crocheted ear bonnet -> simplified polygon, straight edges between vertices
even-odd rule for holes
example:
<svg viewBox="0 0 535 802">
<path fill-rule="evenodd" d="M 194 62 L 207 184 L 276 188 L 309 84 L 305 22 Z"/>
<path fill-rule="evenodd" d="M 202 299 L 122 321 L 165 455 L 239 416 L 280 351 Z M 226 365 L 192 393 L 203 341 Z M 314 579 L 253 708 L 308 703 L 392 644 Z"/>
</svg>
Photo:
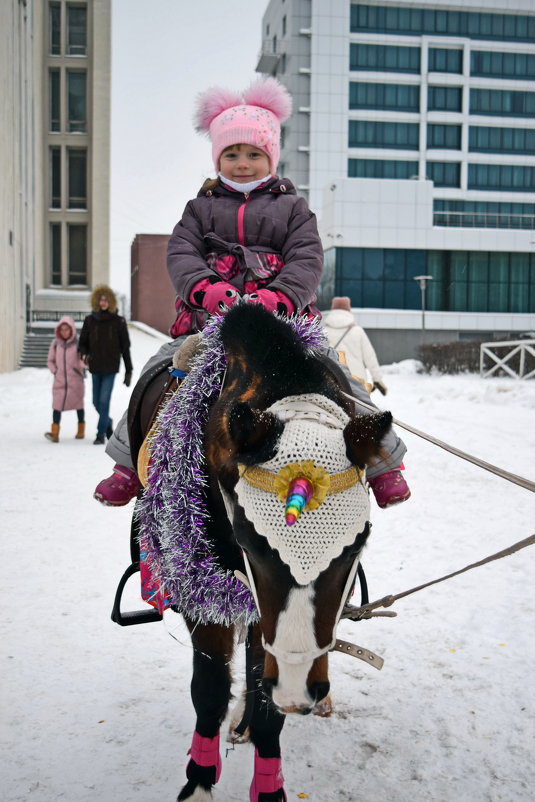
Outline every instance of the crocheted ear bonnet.
<svg viewBox="0 0 535 802">
<path fill-rule="evenodd" d="M 194 120 L 196 131 L 208 133 L 212 143 L 212 155 L 216 172 L 219 172 L 219 161 L 222 151 L 229 146 L 244 143 L 263 150 L 269 157 L 271 173 L 275 173 L 280 156 L 280 123 L 287 119 L 291 113 L 292 99 L 285 87 L 273 77 L 265 77 L 256 81 L 242 94 L 216 87 L 212 87 L 198 97 Z"/>
<path fill-rule="evenodd" d="M 351 464 L 346 455 L 346 446 L 343 431 L 350 418 L 337 404 L 324 396 L 315 394 L 287 397 L 273 404 L 268 410 L 286 421 L 277 454 L 259 467 L 243 468 L 236 489 L 239 504 L 259 534 L 266 537 L 270 546 L 278 551 L 281 558 L 289 567 L 294 578 L 301 585 L 308 585 L 348 546 L 352 544 L 363 530 L 369 518 L 369 498 L 362 473 Z M 301 513 L 290 526 L 286 513 L 294 502 L 292 481 L 304 477 L 308 477 L 312 489 Z"/>
</svg>

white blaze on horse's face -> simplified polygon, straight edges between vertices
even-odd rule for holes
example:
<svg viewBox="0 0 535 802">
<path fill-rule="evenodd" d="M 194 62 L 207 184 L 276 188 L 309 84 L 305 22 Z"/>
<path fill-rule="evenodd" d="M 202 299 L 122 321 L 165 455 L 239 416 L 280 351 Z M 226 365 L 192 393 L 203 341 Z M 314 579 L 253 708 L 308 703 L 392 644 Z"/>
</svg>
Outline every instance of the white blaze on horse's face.
<svg viewBox="0 0 535 802">
<path fill-rule="evenodd" d="M 314 604 L 314 585 L 294 588 L 289 593 L 286 608 L 278 617 L 274 642 L 269 650 L 276 655 L 279 674 L 277 683 L 272 689 L 272 700 L 282 710 L 296 709 L 309 711 L 315 702 L 307 691 L 307 678 L 318 650 L 314 628 L 315 609 Z M 299 653 L 312 656 L 296 664 L 284 661 L 284 656 Z"/>
</svg>

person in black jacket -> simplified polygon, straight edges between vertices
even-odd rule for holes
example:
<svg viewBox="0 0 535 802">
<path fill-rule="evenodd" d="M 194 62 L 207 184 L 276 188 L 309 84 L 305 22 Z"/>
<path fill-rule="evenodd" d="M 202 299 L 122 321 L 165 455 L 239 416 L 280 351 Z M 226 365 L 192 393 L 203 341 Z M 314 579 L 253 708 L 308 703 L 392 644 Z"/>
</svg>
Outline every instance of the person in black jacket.
<svg viewBox="0 0 535 802">
<path fill-rule="evenodd" d="M 115 294 L 112 289 L 105 285 L 99 285 L 92 291 L 91 302 L 92 313 L 85 318 L 79 339 L 79 353 L 92 374 L 93 396 L 93 404 L 99 416 L 96 437 L 93 444 L 104 444 L 106 435 L 109 439 L 113 432 L 113 425 L 109 415 L 110 401 L 116 374 L 120 371 L 121 356 L 125 366 L 124 385 L 130 386 L 133 368 L 130 353 L 130 342 L 125 319 L 117 313 L 117 302 Z"/>
</svg>

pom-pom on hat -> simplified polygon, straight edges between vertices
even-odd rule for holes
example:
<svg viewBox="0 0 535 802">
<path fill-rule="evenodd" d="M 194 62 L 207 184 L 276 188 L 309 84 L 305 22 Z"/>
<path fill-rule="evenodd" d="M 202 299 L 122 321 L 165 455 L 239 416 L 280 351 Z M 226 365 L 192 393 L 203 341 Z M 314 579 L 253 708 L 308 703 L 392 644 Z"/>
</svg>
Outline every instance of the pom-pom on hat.
<svg viewBox="0 0 535 802">
<path fill-rule="evenodd" d="M 263 150 L 269 158 L 271 172 L 275 174 L 280 155 L 280 123 L 287 119 L 291 113 L 292 99 L 285 87 L 273 77 L 265 77 L 256 81 L 242 94 L 216 87 L 210 88 L 198 97 L 194 119 L 196 131 L 208 133 L 212 142 L 212 155 L 215 168 L 218 173 L 221 153 L 229 146 L 244 143 Z"/>
</svg>

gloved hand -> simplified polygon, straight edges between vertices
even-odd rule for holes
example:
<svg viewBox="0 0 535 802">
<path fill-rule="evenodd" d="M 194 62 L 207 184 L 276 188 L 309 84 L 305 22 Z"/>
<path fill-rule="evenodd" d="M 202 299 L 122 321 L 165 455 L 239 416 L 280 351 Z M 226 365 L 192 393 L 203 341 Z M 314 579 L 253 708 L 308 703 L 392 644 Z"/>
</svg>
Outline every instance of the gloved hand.
<svg viewBox="0 0 535 802">
<path fill-rule="evenodd" d="M 386 385 L 380 381 L 375 381 L 373 384 L 372 388 L 372 392 L 377 389 L 380 391 L 383 396 L 385 396 L 386 395 L 388 391 Z"/>
<path fill-rule="evenodd" d="M 226 282 L 222 281 L 207 285 L 204 291 L 204 295 L 200 300 L 200 304 L 209 314 L 216 315 L 220 315 L 229 309 L 240 297 L 239 293 L 233 286 Z M 195 293 L 196 298 L 200 295 L 200 291 Z"/>
<path fill-rule="evenodd" d="M 123 383 L 128 387 L 130 386 L 132 378 L 132 373 L 130 372 L 126 372 L 125 374 L 124 381 Z"/>
<path fill-rule="evenodd" d="M 278 290 L 260 289 L 258 291 L 244 296 L 246 301 L 253 304 L 262 304 L 268 311 L 281 313 L 290 316 L 295 310 L 293 303 L 285 294 Z"/>
</svg>

